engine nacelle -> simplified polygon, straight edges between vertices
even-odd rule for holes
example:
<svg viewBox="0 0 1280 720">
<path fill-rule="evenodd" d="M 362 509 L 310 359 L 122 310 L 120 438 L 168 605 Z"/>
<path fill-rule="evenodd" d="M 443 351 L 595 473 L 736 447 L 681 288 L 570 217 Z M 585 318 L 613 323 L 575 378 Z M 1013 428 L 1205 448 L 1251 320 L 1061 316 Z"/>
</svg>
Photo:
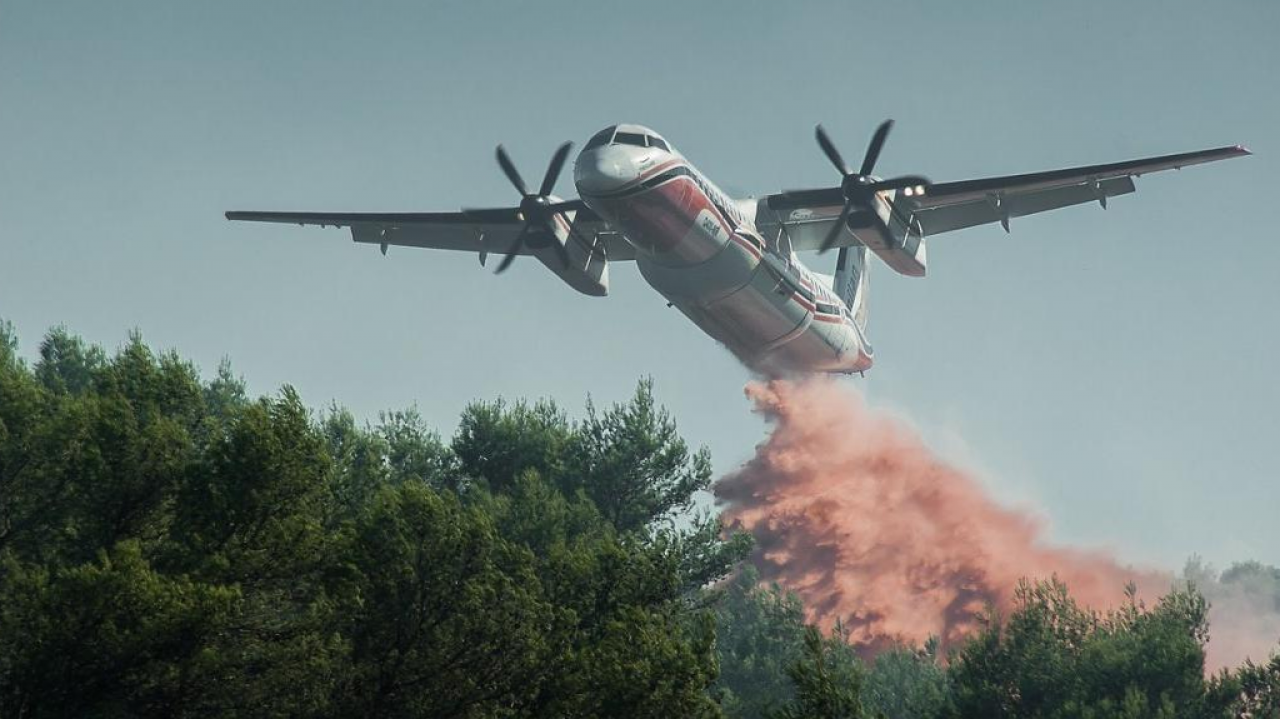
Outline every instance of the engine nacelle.
<svg viewBox="0 0 1280 720">
<path fill-rule="evenodd" d="M 888 266 L 903 275 L 915 277 L 925 277 L 927 264 L 926 245 L 919 222 L 913 218 L 905 219 L 882 203 L 880 215 L 894 237 L 884 238 L 872 228 L 860 228 L 853 232 L 866 247 L 874 253 Z"/>
<path fill-rule="evenodd" d="M 562 244 L 569 259 L 567 266 L 554 247 L 530 248 L 534 255 L 549 269 L 575 290 L 590 296 L 607 296 L 609 287 L 609 270 L 603 242 L 594 232 L 574 225 L 576 212 L 570 211 L 559 214 L 554 225 L 556 241 Z"/>
</svg>

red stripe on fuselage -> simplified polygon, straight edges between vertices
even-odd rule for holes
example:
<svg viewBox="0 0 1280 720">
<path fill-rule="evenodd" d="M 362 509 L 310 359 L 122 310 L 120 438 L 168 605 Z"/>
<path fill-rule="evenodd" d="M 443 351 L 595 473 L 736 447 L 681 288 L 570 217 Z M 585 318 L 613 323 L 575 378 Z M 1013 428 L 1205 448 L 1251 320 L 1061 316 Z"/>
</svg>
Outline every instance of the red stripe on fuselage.
<svg viewBox="0 0 1280 720">
<path fill-rule="evenodd" d="M 700 183 L 692 177 L 680 174 L 651 188 L 639 188 L 646 182 L 676 167 L 685 166 L 691 175 L 701 177 L 694 168 L 681 158 L 673 158 L 646 170 L 632 182 L 608 195 L 593 198 L 591 202 L 606 205 L 618 202 L 626 209 L 624 225 L 635 225 L 632 230 L 633 239 L 644 248 L 657 253 L 678 252 L 677 245 L 687 237 L 702 212 L 707 210 L 732 240 L 759 261 L 763 258 L 763 249 L 748 237 L 734 229 L 734 225 L 716 205 Z M 655 193 L 662 197 L 666 208 L 657 208 L 651 196 Z"/>
<path fill-rule="evenodd" d="M 732 235 L 733 240 L 739 245 L 744 248 L 758 260 L 762 259 L 763 255 L 761 249 L 753 243 L 747 238 L 742 236 L 740 233 L 734 232 Z"/>
<path fill-rule="evenodd" d="M 633 181 L 622 187 L 610 192 L 609 196 L 624 195 L 638 186 L 667 170 L 685 163 L 682 158 L 672 158 L 644 171 Z"/>
</svg>

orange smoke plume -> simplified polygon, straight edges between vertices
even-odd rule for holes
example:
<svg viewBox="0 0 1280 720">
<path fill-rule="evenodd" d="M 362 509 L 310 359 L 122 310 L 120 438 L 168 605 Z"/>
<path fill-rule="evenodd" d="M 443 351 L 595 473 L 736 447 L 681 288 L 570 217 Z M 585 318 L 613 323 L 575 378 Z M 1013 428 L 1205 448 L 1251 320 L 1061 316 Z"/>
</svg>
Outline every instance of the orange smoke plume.
<svg viewBox="0 0 1280 720">
<path fill-rule="evenodd" d="M 745 392 L 775 428 L 748 464 L 717 482 L 714 489 L 727 525 L 747 530 L 756 538 L 755 562 L 764 580 L 777 582 L 801 596 L 811 621 L 828 628 L 839 618 L 851 632 L 851 640 L 870 653 L 898 640 L 917 644 L 936 634 L 946 646 L 973 630 L 978 616 L 990 606 L 1007 611 L 1019 579 L 1062 579 L 1079 603 L 1101 610 L 1121 604 L 1127 582 L 1158 593 L 1170 587 L 1168 577 L 1125 569 L 1105 554 L 1050 547 L 1044 543 L 1042 527 L 1033 516 L 997 505 L 973 478 L 935 458 L 911 427 L 866 407 L 858 393 L 828 378 L 798 382 L 751 383 Z"/>
</svg>

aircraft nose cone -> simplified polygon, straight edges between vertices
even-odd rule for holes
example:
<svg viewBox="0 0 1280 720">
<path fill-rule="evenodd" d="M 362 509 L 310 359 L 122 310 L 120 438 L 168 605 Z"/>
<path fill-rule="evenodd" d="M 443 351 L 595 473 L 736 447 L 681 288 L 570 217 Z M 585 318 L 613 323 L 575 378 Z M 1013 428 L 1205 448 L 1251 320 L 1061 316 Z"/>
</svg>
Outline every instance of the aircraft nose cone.
<svg viewBox="0 0 1280 720">
<path fill-rule="evenodd" d="M 608 194 L 617 190 L 635 180 L 637 176 L 637 170 L 632 154 L 627 148 L 615 145 L 590 149 L 580 154 L 575 164 L 575 184 L 580 195 L 598 196 Z"/>
</svg>

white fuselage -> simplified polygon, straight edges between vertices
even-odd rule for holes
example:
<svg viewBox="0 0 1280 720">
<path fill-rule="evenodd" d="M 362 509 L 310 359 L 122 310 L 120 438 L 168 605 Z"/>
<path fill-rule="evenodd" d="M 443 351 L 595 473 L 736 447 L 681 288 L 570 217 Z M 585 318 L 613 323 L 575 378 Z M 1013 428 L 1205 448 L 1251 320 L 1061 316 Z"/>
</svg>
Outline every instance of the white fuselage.
<svg viewBox="0 0 1280 720">
<path fill-rule="evenodd" d="M 752 368 L 771 375 L 799 372 L 862 372 L 872 365 L 871 350 L 848 307 L 830 288 L 826 279 L 814 275 L 790 254 L 765 241 L 755 227 L 753 212 L 745 212 L 674 149 L 614 143 L 586 147 L 576 160 L 575 181 L 579 194 L 590 208 L 620 230 L 637 251 L 637 264 L 645 279 L 673 305 Z"/>
</svg>

